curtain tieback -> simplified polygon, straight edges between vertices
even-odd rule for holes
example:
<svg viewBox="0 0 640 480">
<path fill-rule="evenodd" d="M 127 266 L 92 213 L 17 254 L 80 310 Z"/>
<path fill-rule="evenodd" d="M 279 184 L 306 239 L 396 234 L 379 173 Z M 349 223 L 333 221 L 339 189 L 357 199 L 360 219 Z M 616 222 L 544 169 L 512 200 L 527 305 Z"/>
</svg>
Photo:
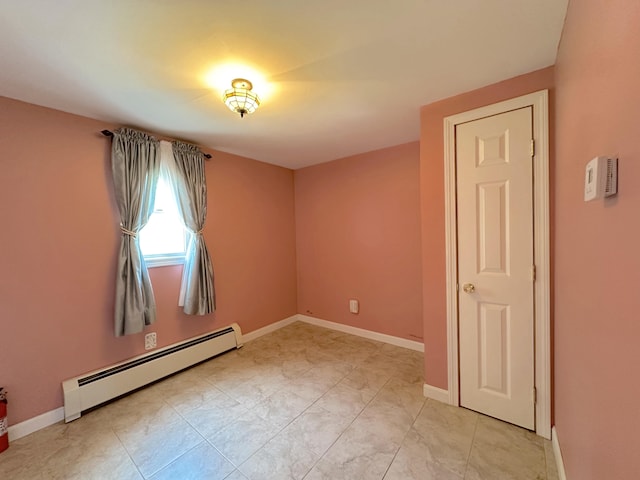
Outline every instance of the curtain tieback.
<svg viewBox="0 0 640 480">
<path fill-rule="evenodd" d="M 121 225 L 120 227 L 122 234 L 130 236 L 134 238 L 138 237 L 137 236 L 137 233 L 133 231 L 127 229 Z"/>
<path fill-rule="evenodd" d="M 195 235 L 203 235 L 203 229 L 200 230 L 195 232 Z"/>
</svg>

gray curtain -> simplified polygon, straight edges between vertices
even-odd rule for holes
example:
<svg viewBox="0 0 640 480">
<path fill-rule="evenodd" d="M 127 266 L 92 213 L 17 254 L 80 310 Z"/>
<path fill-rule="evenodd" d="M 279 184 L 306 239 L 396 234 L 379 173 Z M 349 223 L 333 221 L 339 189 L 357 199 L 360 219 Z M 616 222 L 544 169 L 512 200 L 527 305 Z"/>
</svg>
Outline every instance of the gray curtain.
<svg viewBox="0 0 640 480">
<path fill-rule="evenodd" d="M 155 193 L 160 167 L 159 142 L 145 133 L 126 128 L 115 130 L 112 142 L 112 167 L 116 198 L 121 218 L 121 243 L 117 268 L 115 308 L 115 335 L 120 336 L 142 332 L 145 325 L 150 325 L 155 321 L 156 313 L 155 301 L 147 268 L 139 244 L 137 234 L 146 224 L 154 209 Z"/>
<path fill-rule="evenodd" d="M 197 315 L 205 315 L 215 312 L 215 295 L 213 266 L 202 233 L 205 224 L 207 211 L 207 193 L 203 153 L 196 146 L 180 142 L 172 142 L 172 156 L 168 155 L 167 161 L 162 163 L 169 169 L 168 177 L 178 204 L 178 209 L 186 227 L 191 233 L 188 243 L 184 264 L 179 304 L 183 306 L 183 310 L 186 314 Z"/>
</svg>

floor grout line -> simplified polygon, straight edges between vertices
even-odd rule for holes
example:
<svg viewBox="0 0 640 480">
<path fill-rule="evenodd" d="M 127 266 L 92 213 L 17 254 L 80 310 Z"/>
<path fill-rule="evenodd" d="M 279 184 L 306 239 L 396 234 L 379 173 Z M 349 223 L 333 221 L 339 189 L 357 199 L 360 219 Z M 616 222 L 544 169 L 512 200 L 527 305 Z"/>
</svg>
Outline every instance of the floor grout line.
<svg viewBox="0 0 640 480">
<path fill-rule="evenodd" d="M 402 448 L 407 437 L 411 431 L 416 422 L 426 405 L 427 400 L 426 398 L 420 409 L 413 422 L 403 437 L 402 441 L 401 441 L 399 446 L 395 453 L 384 474 L 382 480 L 384 480 L 386 477 L 398 454 Z"/>
<path fill-rule="evenodd" d="M 467 476 L 470 461 L 473 450 L 475 443 L 478 426 L 479 420 L 479 416 L 475 417 L 474 429 L 471 443 L 467 457 L 466 461 L 464 474 L 462 480 L 464 480 Z"/>
</svg>

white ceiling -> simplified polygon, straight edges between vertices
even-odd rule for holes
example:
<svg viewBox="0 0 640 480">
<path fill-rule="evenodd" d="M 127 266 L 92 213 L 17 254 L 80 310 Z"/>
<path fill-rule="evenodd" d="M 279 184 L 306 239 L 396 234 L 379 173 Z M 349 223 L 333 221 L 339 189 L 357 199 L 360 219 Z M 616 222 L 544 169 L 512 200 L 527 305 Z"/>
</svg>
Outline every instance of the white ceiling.
<svg viewBox="0 0 640 480">
<path fill-rule="evenodd" d="M 114 123 L 131 126 L 289 168 L 296 168 L 419 139 L 419 106 L 554 64 L 568 0 L 75 0 L 0 0 L 0 95 Z M 220 97 L 232 78 L 246 74 L 242 68 L 216 75 L 211 73 L 230 63 L 246 65 L 258 71 L 249 78 L 264 101 L 255 113 L 242 119 L 224 106 Z"/>
</svg>

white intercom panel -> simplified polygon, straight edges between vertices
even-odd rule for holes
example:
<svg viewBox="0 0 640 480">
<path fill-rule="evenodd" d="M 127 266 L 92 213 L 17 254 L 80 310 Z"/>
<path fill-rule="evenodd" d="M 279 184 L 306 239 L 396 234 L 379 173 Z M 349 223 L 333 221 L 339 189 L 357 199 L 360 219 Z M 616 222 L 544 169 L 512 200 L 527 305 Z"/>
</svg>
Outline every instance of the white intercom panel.
<svg viewBox="0 0 640 480">
<path fill-rule="evenodd" d="M 598 156 L 593 159 L 587 164 L 585 174 L 585 183 L 584 200 L 588 201 L 611 196 L 617 194 L 617 165 L 618 159 L 604 156 Z"/>
</svg>

